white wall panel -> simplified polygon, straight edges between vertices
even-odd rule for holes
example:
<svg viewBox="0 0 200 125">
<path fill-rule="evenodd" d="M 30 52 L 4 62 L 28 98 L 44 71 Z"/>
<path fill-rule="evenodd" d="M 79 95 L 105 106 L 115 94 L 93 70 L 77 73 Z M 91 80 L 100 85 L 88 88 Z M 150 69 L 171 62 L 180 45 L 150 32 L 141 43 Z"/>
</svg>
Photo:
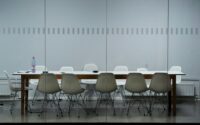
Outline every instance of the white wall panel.
<svg viewBox="0 0 200 125">
<path fill-rule="evenodd" d="M 44 1 L 38 0 L 0 0 L 0 35 L 0 56 L 1 60 L 0 67 L 0 74 L 3 75 L 3 70 L 6 70 L 11 73 L 18 70 L 26 70 L 31 68 L 31 60 L 32 56 L 36 56 L 37 63 L 40 64 L 44 64 L 44 39 L 43 30 L 42 32 L 44 25 Z"/>
<path fill-rule="evenodd" d="M 50 29 L 47 36 L 47 66 L 51 69 L 55 70 L 59 69 L 62 65 L 68 65 L 73 66 L 75 70 L 82 70 L 84 64 L 89 63 L 93 63 L 97 64 L 100 70 L 105 70 L 106 64 L 106 36 L 105 32 L 106 16 L 106 0 L 47 0 L 47 25 Z M 60 30 L 60 33 L 57 31 Z"/>
<path fill-rule="evenodd" d="M 199 66 L 200 62 L 200 40 L 200 22 L 200 13 L 199 15 L 200 9 L 200 1 L 198 0 L 170 0 L 169 18 L 170 20 L 169 25 L 170 23 L 170 27 L 169 48 L 169 65 L 178 65 L 182 66 L 182 69 L 185 74 L 186 72 L 186 77 L 198 78 L 199 80 L 200 74 Z"/>
<path fill-rule="evenodd" d="M 108 43 L 108 51 L 107 55 L 108 61 L 108 69 L 112 70 L 115 65 L 127 65 L 130 70 L 135 70 L 139 67 L 145 67 L 151 70 L 166 70 L 167 64 L 167 37 L 166 33 L 167 23 L 167 0 L 112 0 L 108 0 L 108 26 L 110 30 L 108 36 L 107 45 Z"/>
</svg>

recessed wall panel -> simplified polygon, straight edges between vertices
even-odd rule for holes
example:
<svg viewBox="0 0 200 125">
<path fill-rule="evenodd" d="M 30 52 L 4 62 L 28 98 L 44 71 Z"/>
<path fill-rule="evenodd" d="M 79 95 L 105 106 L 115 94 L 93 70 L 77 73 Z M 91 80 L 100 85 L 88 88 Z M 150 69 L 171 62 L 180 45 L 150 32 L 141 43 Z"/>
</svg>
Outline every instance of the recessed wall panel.
<svg viewBox="0 0 200 125">
<path fill-rule="evenodd" d="M 130 70 L 135 70 L 140 67 L 145 67 L 151 70 L 167 70 L 167 13 L 168 13 L 167 9 L 168 5 L 167 4 L 167 0 L 112 0 L 108 0 L 108 18 L 107 22 L 109 31 L 108 35 L 107 44 L 108 67 L 111 71 L 116 65 L 127 65 Z"/>
<path fill-rule="evenodd" d="M 50 69 L 56 70 L 63 66 L 73 66 L 75 70 L 82 70 L 83 66 L 87 63 L 93 63 L 97 64 L 100 70 L 105 70 L 106 64 L 106 34 L 105 29 L 106 25 L 106 1 L 104 0 L 48 0 L 47 3 L 47 14 L 46 12 L 47 18 L 47 38 L 46 45 L 47 49 L 46 53 L 47 57 L 47 64 Z"/>
<path fill-rule="evenodd" d="M 200 58 L 200 50 L 199 52 L 200 44 L 199 40 L 200 38 L 200 13 L 199 15 L 200 9 L 200 1 L 198 0 L 170 0 L 170 6 L 169 4 L 170 9 L 169 18 L 170 29 L 169 44 L 169 64 L 170 66 L 175 65 L 179 65 L 181 66 L 184 73 L 187 75 L 183 77 L 198 78 L 200 77 L 200 71 L 198 67 L 199 67 L 200 61 L 199 56 Z"/>
<path fill-rule="evenodd" d="M 37 64 L 45 65 L 44 64 L 44 59 L 45 61 L 44 55 L 45 51 L 44 50 L 44 35 L 42 31 L 44 27 L 44 1 L 38 0 L 0 0 L 0 45 L 1 43 L 0 50 L 0 55 L 1 59 L 0 68 L 1 73 L 0 71 L 1 76 L 4 76 L 3 71 L 3 70 L 7 70 L 9 73 L 13 73 L 14 71 L 23 70 L 30 70 L 31 68 L 31 62 L 32 56 L 36 57 Z"/>
</svg>

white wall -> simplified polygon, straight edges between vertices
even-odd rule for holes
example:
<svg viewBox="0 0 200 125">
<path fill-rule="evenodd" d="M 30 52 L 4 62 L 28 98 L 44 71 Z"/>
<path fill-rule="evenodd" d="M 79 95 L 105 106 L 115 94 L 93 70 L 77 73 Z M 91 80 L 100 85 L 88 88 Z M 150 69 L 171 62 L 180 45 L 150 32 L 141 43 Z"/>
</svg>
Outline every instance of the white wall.
<svg viewBox="0 0 200 125">
<path fill-rule="evenodd" d="M 0 74 L 4 75 L 3 74 L 3 70 L 7 70 L 9 72 L 13 72 L 19 70 L 26 70 L 31 68 L 31 58 L 33 55 L 37 57 L 38 63 L 44 64 L 44 36 L 42 30 L 44 26 L 44 7 L 43 9 L 44 3 L 40 0 L 14 0 L 16 1 L 10 0 L 0 0 L 0 61 L 1 59 L 0 66 Z"/>
<path fill-rule="evenodd" d="M 123 64 L 128 66 L 130 70 L 135 70 L 139 67 L 145 67 L 151 70 L 166 70 L 167 64 L 167 46 L 165 29 L 167 28 L 167 0 L 108 0 L 108 26 L 111 31 L 109 32 L 108 37 L 108 67 L 111 71 L 115 65 L 119 65 Z"/>
<path fill-rule="evenodd" d="M 170 30 L 172 29 L 173 32 L 170 32 L 169 43 L 169 65 L 181 65 L 182 67 L 183 72 L 184 72 L 188 75 L 185 77 L 189 77 L 196 78 L 200 79 L 200 69 L 199 71 L 200 58 L 200 13 L 199 15 L 200 9 L 200 1 L 198 0 L 170 0 L 170 11 L 169 15 L 170 19 L 169 25 L 170 23 Z"/>
<path fill-rule="evenodd" d="M 48 69 L 53 70 L 57 70 L 63 65 L 71 65 L 77 70 L 81 70 L 84 64 L 92 62 L 96 63 L 101 70 L 112 70 L 115 65 L 120 65 L 124 64 L 128 66 L 130 70 L 136 70 L 137 67 L 146 67 L 152 70 L 167 70 L 167 61 L 170 65 L 181 65 L 184 73 L 189 77 L 200 78 L 200 70 L 198 69 L 200 62 L 199 40 L 200 38 L 200 17 L 199 13 L 200 5 L 200 0 L 169 0 L 169 24 L 170 28 L 169 41 L 169 59 L 167 60 L 167 30 L 168 0 L 107 0 L 107 5 L 105 0 L 46 0 L 46 22 L 47 28 L 46 45 L 44 39 L 44 34 L 43 30 L 45 18 L 44 11 L 44 0 L 0 0 L 0 54 L 1 60 L 0 67 L 0 71 L 6 69 L 11 72 L 22 70 L 30 69 L 31 57 L 36 55 L 37 64 L 45 65 L 45 59 Z M 107 27 L 107 37 L 106 34 L 106 25 Z"/>
<path fill-rule="evenodd" d="M 100 70 L 105 70 L 106 64 L 106 57 L 105 59 L 106 51 L 106 34 L 101 32 L 102 29 L 105 30 L 106 16 L 106 4 L 105 0 L 47 0 L 47 25 L 51 30 L 47 37 L 47 66 L 54 70 L 58 69 L 64 65 L 68 65 L 72 66 L 77 70 L 82 70 L 84 64 L 89 63 L 96 63 Z M 59 28 L 61 31 L 60 35 L 58 32 Z M 53 33 L 53 29 L 55 29 L 55 33 Z M 63 28 L 65 31 L 63 34 Z M 99 33 L 96 31 L 99 30 Z"/>
</svg>

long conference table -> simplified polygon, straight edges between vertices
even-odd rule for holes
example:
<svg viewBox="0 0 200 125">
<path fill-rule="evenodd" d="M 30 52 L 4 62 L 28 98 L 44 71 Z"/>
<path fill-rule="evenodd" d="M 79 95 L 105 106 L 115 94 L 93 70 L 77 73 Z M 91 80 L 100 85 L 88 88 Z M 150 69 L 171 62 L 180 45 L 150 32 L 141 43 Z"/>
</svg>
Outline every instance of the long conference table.
<svg viewBox="0 0 200 125">
<path fill-rule="evenodd" d="M 22 116 L 26 116 L 28 112 L 28 89 L 24 89 L 27 88 L 29 85 L 29 80 L 34 79 L 39 79 L 40 75 L 44 72 L 34 72 L 34 73 L 30 71 L 17 71 L 19 72 L 14 72 L 13 75 L 17 75 L 21 76 L 21 114 Z M 179 75 L 186 75 L 182 72 L 178 71 L 141 71 L 138 73 L 141 73 L 144 75 L 145 79 L 151 79 L 154 73 L 158 73 L 159 72 L 164 73 L 168 73 L 171 79 L 172 91 L 168 93 L 168 114 L 171 115 L 171 109 L 174 116 L 176 115 L 176 76 Z M 137 73 L 139 72 L 137 71 L 100 71 L 96 73 L 91 71 L 72 71 L 68 72 L 52 71 L 48 71 L 48 73 L 52 73 L 56 75 L 57 79 L 61 79 L 61 77 L 63 73 L 72 73 L 76 75 L 80 79 L 97 79 L 99 74 L 105 72 L 109 72 L 114 74 L 116 79 L 126 79 L 128 74 L 131 73 Z"/>
</svg>

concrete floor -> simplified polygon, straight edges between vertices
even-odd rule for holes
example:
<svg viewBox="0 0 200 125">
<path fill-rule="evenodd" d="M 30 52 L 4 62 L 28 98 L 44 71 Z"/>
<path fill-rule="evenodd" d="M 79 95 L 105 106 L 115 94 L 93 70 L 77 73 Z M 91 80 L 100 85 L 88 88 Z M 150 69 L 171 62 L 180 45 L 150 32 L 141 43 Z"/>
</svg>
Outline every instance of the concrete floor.
<svg viewBox="0 0 200 125">
<path fill-rule="evenodd" d="M 37 113 L 41 107 L 41 101 L 37 101 L 36 104 L 30 106 L 33 112 L 34 113 L 28 113 L 28 116 L 23 119 L 20 114 L 20 101 L 17 101 L 17 103 L 14 110 L 12 116 L 9 111 L 11 101 L 5 101 L 5 100 L 0 102 L 0 123 L 16 123 L 27 122 L 31 123 L 50 122 L 54 122 L 52 123 L 59 122 L 65 123 L 72 122 L 79 122 L 84 123 L 89 122 L 96 123 L 100 122 L 101 123 L 107 122 L 118 123 L 200 123 L 200 101 L 196 101 L 192 98 L 177 98 L 177 115 L 175 116 L 169 116 L 168 117 L 167 112 L 161 112 L 157 110 L 152 113 L 152 116 L 146 115 L 145 117 L 142 111 L 140 112 L 135 108 L 133 107 L 130 111 L 129 115 L 127 117 L 126 112 L 127 107 L 126 106 L 124 107 L 121 101 L 116 102 L 116 116 L 113 116 L 113 111 L 109 104 L 106 109 L 105 105 L 101 105 L 101 106 L 98 110 L 98 114 L 97 116 L 93 110 L 95 106 L 96 101 L 93 101 L 87 102 L 87 111 L 89 111 L 89 115 L 86 114 L 85 111 L 79 108 L 73 108 L 71 111 L 71 115 L 69 116 L 67 112 L 66 103 L 66 101 L 61 101 L 61 108 L 64 109 L 63 112 L 63 117 L 58 117 L 57 118 L 55 109 L 53 107 L 47 106 L 49 107 L 46 113 L 45 112 L 42 116 L 38 116 L 39 113 Z M 78 116 L 78 111 L 80 111 L 80 118 L 76 117 Z"/>
</svg>

